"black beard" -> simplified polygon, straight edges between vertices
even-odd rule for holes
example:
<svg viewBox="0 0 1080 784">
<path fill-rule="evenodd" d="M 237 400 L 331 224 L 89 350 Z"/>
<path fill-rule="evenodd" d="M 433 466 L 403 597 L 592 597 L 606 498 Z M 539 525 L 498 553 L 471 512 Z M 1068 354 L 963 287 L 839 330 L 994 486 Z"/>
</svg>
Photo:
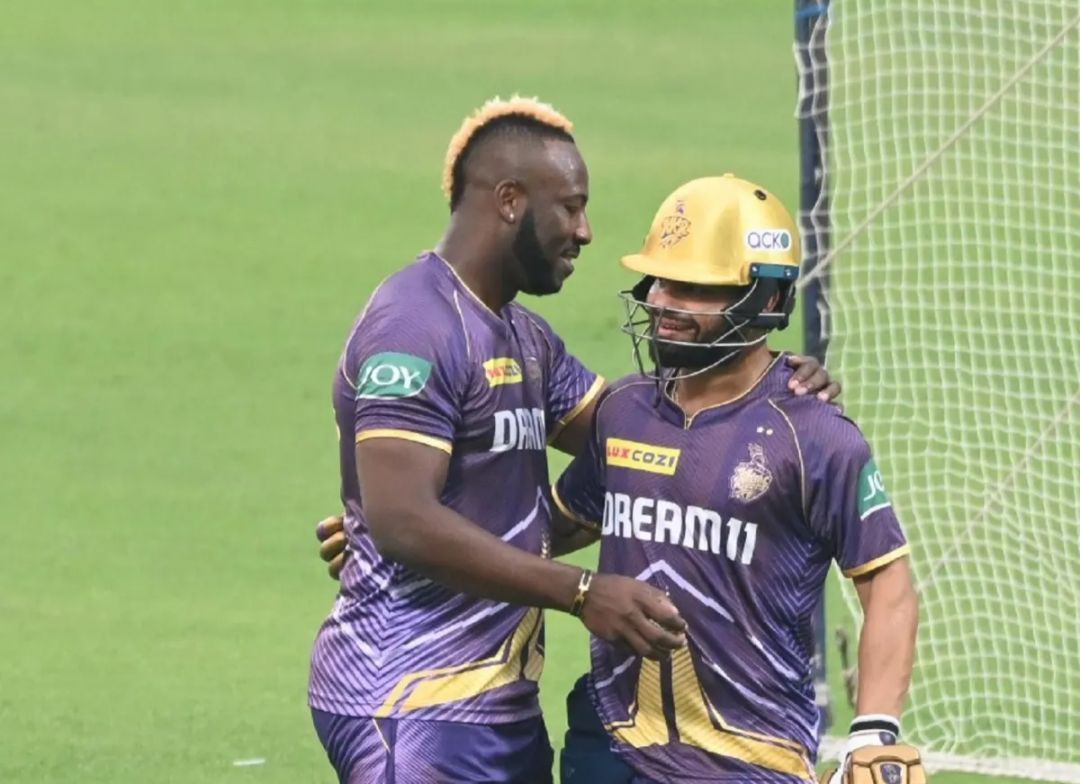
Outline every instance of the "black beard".
<svg viewBox="0 0 1080 784">
<path fill-rule="evenodd" d="M 731 322 L 725 319 L 725 325 L 691 345 L 675 344 L 656 338 L 655 333 L 651 342 L 650 352 L 653 360 L 659 367 L 671 369 L 698 370 L 712 366 L 728 365 L 742 355 L 750 347 L 715 347 L 708 344 L 724 336 L 741 341 L 754 339 L 756 335 L 744 325 L 742 329 L 730 334 Z"/>
<path fill-rule="evenodd" d="M 693 346 L 673 345 L 660 341 L 653 344 L 653 359 L 659 367 L 671 369 L 698 370 L 709 366 L 727 364 L 736 358 L 745 349 L 719 348 L 707 346 Z"/>
<path fill-rule="evenodd" d="M 556 293 L 561 289 L 561 283 L 555 279 L 552 266 L 545 256 L 536 231 L 534 214 L 531 208 L 526 210 L 512 244 L 512 248 L 524 274 L 524 280 L 520 290 L 528 294 L 540 296 Z"/>
</svg>

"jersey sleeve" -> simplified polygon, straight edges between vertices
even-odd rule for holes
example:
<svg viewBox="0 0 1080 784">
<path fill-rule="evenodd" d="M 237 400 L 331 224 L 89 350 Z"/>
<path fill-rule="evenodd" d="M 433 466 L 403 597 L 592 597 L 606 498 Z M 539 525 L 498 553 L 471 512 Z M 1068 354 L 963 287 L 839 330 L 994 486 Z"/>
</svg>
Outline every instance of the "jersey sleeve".
<svg viewBox="0 0 1080 784">
<path fill-rule="evenodd" d="M 605 494 L 604 458 L 597 429 L 597 424 L 594 417 L 590 435 L 583 450 L 572 461 L 562 474 L 552 489 L 553 500 L 564 515 L 589 529 L 600 531 L 604 514 Z"/>
<path fill-rule="evenodd" d="M 374 302 L 350 340 L 348 366 L 355 393 L 354 435 L 357 443 L 373 438 L 398 438 L 424 444 L 451 454 L 455 433 L 460 423 L 460 397 L 466 383 L 467 366 L 457 349 L 455 337 L 461 329 L 452 323 L 444 324 L 430 312 L 421 320 L 415 311 L 405 312 L 392 304 L 381 308 Z"/>
<path fill-rule="evenodd" d="M 604 379 L 587 368 L 574 356 L 568 352 L 562 339 L 544 323 L 543 328 L 550 348 L 548 360 L 548 387 L 546 403 L 546 429 L 549 435 L 549 442 L 554 441 L 560 431 L 589 405 L 604 388 Z"/>
<path fill-rule="evenodd" d="M 869 445 L 855 424 L 837 414 L 826 431 L 813 434 L 816 445 L 807 467 L 809 514 L 810 524 L 815 533 L 829 544 L 833 555 L 845 576 L 855 577 L 867 574 L 909 553 L 910 547 L 887 493 L 881 473 L 875 462 Z"/>
</svg>

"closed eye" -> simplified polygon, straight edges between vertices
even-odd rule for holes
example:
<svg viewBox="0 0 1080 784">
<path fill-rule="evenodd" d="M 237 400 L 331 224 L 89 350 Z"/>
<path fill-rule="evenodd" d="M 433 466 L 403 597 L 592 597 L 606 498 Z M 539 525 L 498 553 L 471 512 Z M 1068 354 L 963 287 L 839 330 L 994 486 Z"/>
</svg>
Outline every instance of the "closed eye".
<svg viewBox="0 0 1080 784">
<path fill-rule="evenodd" d="M 577 215 L 583 211 L 587 203 L 587 196 L 580 195 L 569 199 L 563 200 L 562 204 L 568 215 L 572 217 Z"/>
</svg>

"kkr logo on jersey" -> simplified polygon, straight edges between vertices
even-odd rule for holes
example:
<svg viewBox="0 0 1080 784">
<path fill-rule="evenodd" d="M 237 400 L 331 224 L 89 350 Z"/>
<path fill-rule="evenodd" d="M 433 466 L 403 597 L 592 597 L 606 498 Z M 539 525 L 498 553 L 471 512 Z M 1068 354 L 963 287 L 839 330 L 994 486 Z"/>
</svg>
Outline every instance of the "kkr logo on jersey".
<svg viewBox="0 0 1080 784">
<path fill-rule="evenodd" d="M 432 364 L 426 360 L 410 354 L 394 352 L 383 352 L 372 356 L 364 363 L 357 377 L 356 390 L 356 399 L 380 399 L 413 397 L 422 391 L 431 373 Z"/>
<path fill-rule="evenodd" d="M 607 438 L 606 443 L 607 465 L 645 471 L 670 476 L 675 474 L 681 450 L 616 438 Z"/>
<path fill-rule="evenodd" d="M 606 492 L 601 535 L 661 543 L 668 543 L 725 556 L 728 560 L 746 565 L 751 563 L 756 543 L 757 524 L 742 521 L 733 517 L 725 519 L 715 511 L 692 505 L 684 507 L 670 501 L 645 497 L 631 497 L 622 493 Z"/>
<path fill-rule="evenodd" d="M 518 384 L 522 382 L 522 370 L 516 359 L 509 357 L 499 357 L 484 361 L 483 366 L 489 386 L 493 388 L 500 385 L 509 384 Z"/>
<path fill-rule="evenodd" d="M 767 466 L 763 449 L 759 444 L 751 443 L 748 447 L 751 460 L 738 463 L 729 480 L 731 498 L 745 503 L 755 500 L 764 494 L 771 485 L 773 477 Z"/>
<path fill-rule="evenodd" d="M 544 450 L 546 446 L 546 428 L 544 410 L 539 408 L 528 409 L 518 408 L 516 409 L 496 412 L 493 442 L 490 452 L 503 452 L 515 449 L 520 450 Z"/>
</svg>

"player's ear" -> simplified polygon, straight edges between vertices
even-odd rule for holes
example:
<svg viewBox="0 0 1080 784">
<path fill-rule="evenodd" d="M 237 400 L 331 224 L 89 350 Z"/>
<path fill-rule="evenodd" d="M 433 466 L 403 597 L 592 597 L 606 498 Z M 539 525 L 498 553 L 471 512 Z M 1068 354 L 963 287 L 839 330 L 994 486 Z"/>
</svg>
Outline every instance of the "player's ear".
<svg viewBox="0 0 1080 784">
<path fill-rule="evenodd" d="M 524 213 L 527 205 L 527 201 L 524 189 L 519 181 L 512 179 L 505 179 L 496 184 L 493 191 L 497 211 L 502 219 L 509 224 L 514 224 Z"/>
</svg>

